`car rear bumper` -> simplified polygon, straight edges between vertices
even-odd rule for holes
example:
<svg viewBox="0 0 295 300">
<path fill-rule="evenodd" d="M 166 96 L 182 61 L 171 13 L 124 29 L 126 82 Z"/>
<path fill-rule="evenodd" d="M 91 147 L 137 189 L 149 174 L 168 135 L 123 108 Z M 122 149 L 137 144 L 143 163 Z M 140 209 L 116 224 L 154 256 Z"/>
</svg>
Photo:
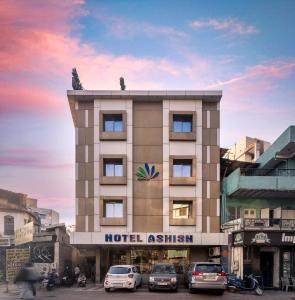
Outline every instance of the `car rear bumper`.
<svg viewBox="0 0 295 300">
<path fill-rule="evenodd" d="M 221 282 L 194 282 L 190 284 L 190 287 L 193 289 L 207 289 L 222 290 L 226 290 L 227 286 L 226 281 L 225 283 Z"/>
</svg>

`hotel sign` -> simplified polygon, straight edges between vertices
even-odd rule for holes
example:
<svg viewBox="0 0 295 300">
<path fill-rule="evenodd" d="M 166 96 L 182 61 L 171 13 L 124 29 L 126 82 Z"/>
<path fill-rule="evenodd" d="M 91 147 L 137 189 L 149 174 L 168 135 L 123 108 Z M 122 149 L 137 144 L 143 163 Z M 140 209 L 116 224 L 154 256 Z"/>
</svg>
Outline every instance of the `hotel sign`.
<svg viewBox="0 0 295 300">
<path fill-rule="evenodd" d="M 33 241 L 33 236 L 34 226 L 33 222 L 30 222 L 20 228 L 15 230 L 15 245 L 18 245 L 26 243 Z"/>
<path fill-rule="evenodd" d="M 132 244 L 130 243 L 142 244 L 191 244 L 194 242 L 193 237 L 193 235 L 185 234 L 151 234 L 153 233 L 142 234 L 136 233 L 138 234 L 122 234 L 118 233 L 114 234 L 110 233 L 106 233 L 105 236 L 105 243 L 115 244 L 117 243 L 121 243 Z"/>
</svg>

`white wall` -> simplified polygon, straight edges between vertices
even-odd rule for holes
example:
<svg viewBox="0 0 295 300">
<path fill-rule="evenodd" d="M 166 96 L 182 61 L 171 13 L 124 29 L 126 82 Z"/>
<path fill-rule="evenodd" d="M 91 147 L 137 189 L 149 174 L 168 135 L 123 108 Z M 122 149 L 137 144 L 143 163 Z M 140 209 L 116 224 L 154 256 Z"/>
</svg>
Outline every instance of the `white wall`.
<svg viewBox="0 0 295 300">
<path fill-rule="evenodd" d="M 189 231 L 183 226 L 169 226 L 169 197 L 196 197 L 196 225 L 188 228 L 190 232 L 202 232 L 202 101 L 190 100 L 164 100 L 163 103 L 163 232 L 180 232 Z M 169 155 L 191 155 L 196 156 L 196 186 L 169 186 Z M 169 141 L 169 111 L 192 111 L 196 112 L 196 141 Z"/>
<path fill-rule="evenodd" d="M 4 235 L 4 217 L 8 215 L 14 217 L 14 230 L 24 226 L 25 224 L 25 220 L 29 220 L 29 216 L 27 213 L 23 212 L 0 212 L 0 234 L 3 235 Z"/>
<path fill-rule="evenodd" d="M 99 224 L 100 213 L 99 206 L 100 196 L 127 196 L 127 226 L 116 226 L 116 231 L 132 231 L 132 223 L 133 219 L 132 214 L 132 206 L 133 208 L 132 199 L 133 192 L 132 181 L 132 125 L 133 123 L 132 100 L 104 100 L 98 99 L 94 101 L 94 212 L 94 231 L 100 231 L 111 230 L 110 226 L 104 227 Z M 103 154 L 120 154 L 127 155 L 127 185 L 125 186 L 108 185 L 99 186 L 99 157 Z M 122 110 L 127 112 L 127 141 L 100 141 L 99 136 L 99 114 L 100 110 Z"/>
</svg>

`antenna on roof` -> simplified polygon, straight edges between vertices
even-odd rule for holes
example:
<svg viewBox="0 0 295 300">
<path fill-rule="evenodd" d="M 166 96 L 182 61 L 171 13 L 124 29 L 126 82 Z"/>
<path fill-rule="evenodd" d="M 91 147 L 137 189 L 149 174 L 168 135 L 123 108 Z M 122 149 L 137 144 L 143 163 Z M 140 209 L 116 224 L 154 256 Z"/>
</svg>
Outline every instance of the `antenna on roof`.
<svg viewBox="0 0 295 300">
<path fill-rule="evenodd" d="M 81 82 L 80 81 L 76 68 L 73 68 L 72 71 L 72 86 L 73 90 L 83 90 L 83 87 Z"/>
<path fill-rule="evenodd" d="M 125 90 L 126 88 L 126 86 L 124 82 L 124 78 L 122 77 L 120 77 L 120 82 L 121 90 Z"/>
</svg>

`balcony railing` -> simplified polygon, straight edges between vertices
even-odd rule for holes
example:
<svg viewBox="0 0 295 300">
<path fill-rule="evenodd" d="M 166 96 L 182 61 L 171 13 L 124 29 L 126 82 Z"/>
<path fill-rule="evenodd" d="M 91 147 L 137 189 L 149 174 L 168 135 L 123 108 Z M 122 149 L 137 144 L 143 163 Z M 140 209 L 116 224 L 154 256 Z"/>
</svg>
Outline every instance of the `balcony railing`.
<svg viewBox="0 0 295 300">
<path fill-rule="evenodd" d="M 288 219 L 274 218 L 270 219 L 260 218 L 243 218 L 245 219 L 240 218 L 240 219 L 233 220 L 226 223 L 222 226 L 223 229 L 228 231 L 246 229 L 244 230 L 248 229 L 279 230 L 295 230 L 295 219 Z"/>
<path fill-rule="evenodd" d="M 295 176 L 295 169 L 263 169 L 265 168 L 257 169 L 245 169 L 241 168 L 240 171 L 240 175 L 243 176 L 286 176 L 290 177 L 291 176 Z"/>
</svg>

